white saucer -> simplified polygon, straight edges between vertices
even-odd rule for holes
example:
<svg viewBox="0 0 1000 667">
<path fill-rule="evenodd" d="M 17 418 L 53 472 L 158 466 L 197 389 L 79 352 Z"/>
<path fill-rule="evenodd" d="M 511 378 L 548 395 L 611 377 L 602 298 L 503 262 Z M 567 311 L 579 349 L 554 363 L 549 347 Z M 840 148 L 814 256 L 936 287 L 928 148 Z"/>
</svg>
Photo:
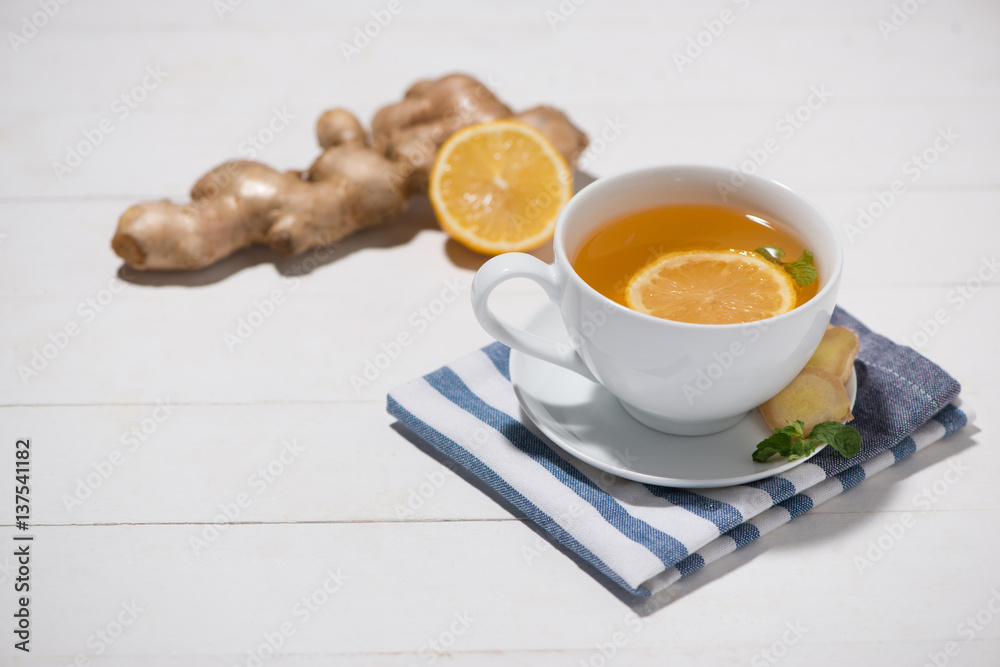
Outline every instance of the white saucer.
<svg viewBox="0 0 1000 667">
<path fill-rule="evenodd" d="M 743 484 L 789 470 L 809 459 L 800 459 L 790 463 L 782 459 L 758 464 L 750 458 L 757 444 L 773 432 L 755 409 L 729 430 L 706 436 L 673 436 L 644 426 L 630 416 L 613 396 L 602 387 L 568 370 L 512 350 L 510 357 L 510 374 L 517 398 L 528 416 L 550 441 L 571 455 L 601 470 L 629 479 L 656 485 L 687 488 L 701 488 Z M 528 330 L 550 338 L 563 339 L 569 346 L 569 338 L 556 307 L 549 303 L 526 325 Z M 856 378 L 853 372 L 846 389 L 853 407 L 856 395 Z"/>
</svg>

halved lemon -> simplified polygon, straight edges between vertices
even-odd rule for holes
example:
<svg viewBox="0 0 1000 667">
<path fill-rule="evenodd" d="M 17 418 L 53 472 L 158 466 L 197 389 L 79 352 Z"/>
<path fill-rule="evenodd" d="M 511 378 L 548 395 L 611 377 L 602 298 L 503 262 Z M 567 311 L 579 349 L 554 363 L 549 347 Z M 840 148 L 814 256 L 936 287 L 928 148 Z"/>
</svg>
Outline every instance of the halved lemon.
<svg viewBox="0 0 1000 667">
<path fill-rule="evenodd" d="M 719 250 L 692 250 L 668 253 L 657 258 L 634 275 L 626 287 L 625 297 L 628 307 L 643 313 L 676 321 L 706 324 L 726 324 L 752 322 L 784 313 L 796 306 L 795 284 L 790 275 L 780 267 L 750 252 Z"/>
<path fill-rule="evenodd" d="M 552 238 L 558 215 L 572 195 L 572 176 L 566 161 L 545 136 L 533 127 L 514 120 L 501 120 L 466 127 L 453 134 L 439 149 L 430 175 L 429 196 L 442 228 L 460 243 L 478 252 L 490 254 L 534 249 Z"/>
</svg>

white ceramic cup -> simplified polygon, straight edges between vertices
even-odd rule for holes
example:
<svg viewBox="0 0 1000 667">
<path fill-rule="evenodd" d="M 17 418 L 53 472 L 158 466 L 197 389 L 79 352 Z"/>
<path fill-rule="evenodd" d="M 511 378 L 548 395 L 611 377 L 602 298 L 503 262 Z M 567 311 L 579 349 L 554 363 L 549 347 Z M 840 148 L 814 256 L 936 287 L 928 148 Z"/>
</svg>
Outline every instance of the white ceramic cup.
<svg viewBox="0 0 1000 667">
<path fill-rule="evenodd" d="M 507 253 L 491 259 L 481 267 L 472 284 L 473 308 L 485 331 L 512 348 L 576 372 L 606 387 L 635 419 L 655 429 L 676 435 L 701 435 L 726 430 L 787 385 L 800 372 L 819 343 L 835 307 L 841 275 L 843 252 L 838 233 L 824 216 L 792 190 L 775 182 L 727 169 L 702 166 L 660 166 L 625 172 L 595 181 L 575 195 L 561 213 L 554 236 L 554 263 L 550 265 L 524 253 Z M 574 270 L 572 263 L 584 242 L 599 228 L 623 214 L 647 208 L 674 203 L 720 204 L 786 223 L 813 253 L 821 287 L 811 300 L 780 316 L 745 324 L 712 325 L 677 322 L 646 315 L 620 305 L 591 288 Z M 490 294 L 501 283 L 512 278 L 527 278 L 539 284 L 559 309 L 573 347 L 512 326 L 496 317 L 487 304 Z"/>
</svg>

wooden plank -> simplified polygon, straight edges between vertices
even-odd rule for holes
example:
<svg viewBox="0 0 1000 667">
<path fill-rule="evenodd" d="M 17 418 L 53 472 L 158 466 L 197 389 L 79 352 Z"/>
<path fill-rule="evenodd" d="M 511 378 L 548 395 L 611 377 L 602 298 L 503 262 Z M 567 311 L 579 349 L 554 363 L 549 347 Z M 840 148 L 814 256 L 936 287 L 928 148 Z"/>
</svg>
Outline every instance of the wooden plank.
<svg viewBox="0 0 1000 667">
<path fill-rule="evenodd" d="M 550 660 L 566 651 L 592 651 L 622 631 L 626 646 L 647 661 L 696 655 L 711 646 L 744 663 L 781 640 L 790 623 L 802 625 L 801 639 L 788 652 L 811 646 L 868 648 L 885 642 L 896 659 L 914 661 L 954 640 L 966 655 L 986 655 L 998 646 L 997 625 L 989 623 L 969 642 L 957 626 L 986 605 L 1000 580 L 981 571 L 981 553 L 998 548 L 997 536 L 973 527 L 1000 517 L 993 511 L 926 513 L 873 568 L 859 575 L 852 558 L 869 547 L 870 532 L 856 515 L 805 516 L 712 571 L 707 569 L 677 588 L 670 603 L 639 624 L 628 615 L 628 609 L 565 557 L 551 550 L 528 562 L 524 555 L 536 536 L 518 522 L 234 526 L 212 554 L 199 559 L 188 551 L 189 526 L 52 527 L 36 529 L 34 565 L 47 581 L 32 600 L 38 615 L 57 610 L 59 619 L 39 624 L 35 638 L 40 653 L 69 656 L 88 651 L 87 637 L 116 619 L 125 602 L 143 609 L 107 653 L 134 657 L 162 653 L 230 658 L 245 655 L 288 622 L 293 632 L 279 653 L 309 654 L 405 653 L 410 658 L 450 629 L 457 616 L 471 620 L 455 636 L 448 653 L 550 650 Z M 313 612 L 295 607 L 302 598 L 316 597 Z M 715 610 L 712 623 L 704 622 L 705 610 Z M 953 531 L 958 520 L 967 528 Z"/>
</svg>

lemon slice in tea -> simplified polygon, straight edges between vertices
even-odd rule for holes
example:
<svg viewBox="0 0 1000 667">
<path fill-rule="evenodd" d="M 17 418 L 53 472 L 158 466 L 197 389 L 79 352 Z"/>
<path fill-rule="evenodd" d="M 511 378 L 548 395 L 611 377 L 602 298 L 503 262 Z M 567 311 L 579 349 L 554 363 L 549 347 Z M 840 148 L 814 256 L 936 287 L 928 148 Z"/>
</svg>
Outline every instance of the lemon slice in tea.
<svg viewBox="0 0 1000 667">
<path fill-rule="evenodd" d="M 726 250 L 692 250 L 669 253 L 661 256 L 637 272 L 631 279 L 625 291 L 626 305 L 639 312 L 675 321 L 704 324 L 727 324 L 751 322 L 788 312 L 796 306 L 795 282 L 782 268 L 752 253 Z"/>
</svg>

